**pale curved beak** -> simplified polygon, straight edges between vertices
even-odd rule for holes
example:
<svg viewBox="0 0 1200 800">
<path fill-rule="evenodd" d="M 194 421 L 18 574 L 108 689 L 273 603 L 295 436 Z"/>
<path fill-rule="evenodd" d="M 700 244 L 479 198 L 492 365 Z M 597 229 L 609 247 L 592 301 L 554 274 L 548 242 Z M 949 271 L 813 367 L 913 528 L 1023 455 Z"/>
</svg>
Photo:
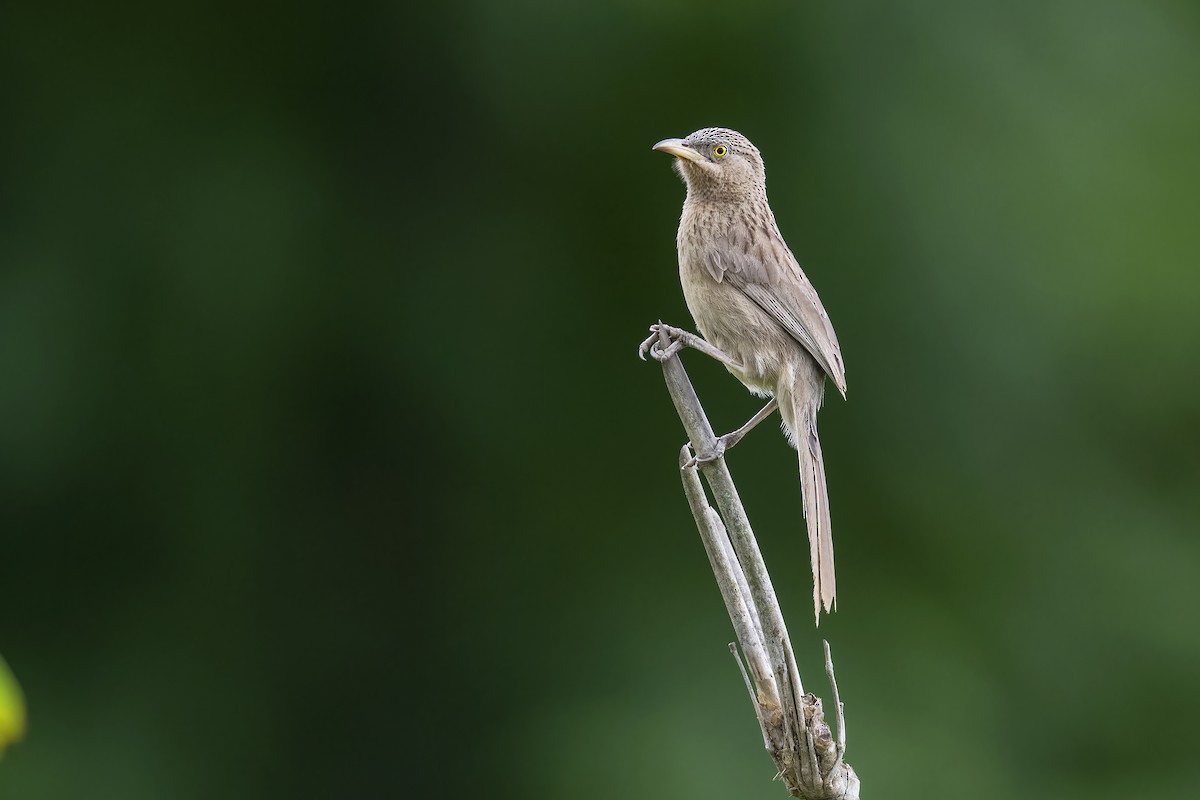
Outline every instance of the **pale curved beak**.
<svg viewBox="0 0 1200 800">
<path fill-rule="evenodd" d="M 664 152 L 679 158 L 695 162 L 703 161 L 704 157 L 697 151 L 688 145 L 684 139 L 672 138 L 660 141 L 654 145 L 652 149 L 656 151 Z"/>
</svg>

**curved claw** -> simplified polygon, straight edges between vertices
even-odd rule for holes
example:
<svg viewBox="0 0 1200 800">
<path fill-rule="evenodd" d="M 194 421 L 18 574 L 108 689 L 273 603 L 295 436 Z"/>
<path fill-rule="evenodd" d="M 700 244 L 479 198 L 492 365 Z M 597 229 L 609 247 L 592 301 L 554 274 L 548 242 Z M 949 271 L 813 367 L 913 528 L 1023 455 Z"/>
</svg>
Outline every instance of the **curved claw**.
<svg viewBox="0 0 1200 800">
<path fill-rule="evenodd" d="M 694 468 L 714 461 L 720 458 L 724 455 L 726 449 L 725 436 L 721 436 L 715 440 L 713 449 L 708 453 L 701 455 L 697 453 L 682 465 L 682 469 Z M 689 442 L 688 447 L 692 447 Z"/>
<path fill-rule="evenodd" d="M 683 345 L 680 337 L 684 332 L 660 322 L 649 327 L 651 335 L 639 345 L 638 354 L 640 359 L 645 361 L 647 353 L 659 362 L 664 361 L 679 351 Z M 670 342 L 666 351 L 662 350 L 659 339 L 664 332 Z"/>
<path fill-rule="evenodd" d="M 652 352 L 655 348 L 656 341 L 658 337 L 658 332 L 655 330 L 656 326 L 652 326 L 651 329 L 653 331 L 652 335 L 640 344 L 638 350 L 638 355 L 641 360 L 645 361 L 647 352 Z"/>
</svg>

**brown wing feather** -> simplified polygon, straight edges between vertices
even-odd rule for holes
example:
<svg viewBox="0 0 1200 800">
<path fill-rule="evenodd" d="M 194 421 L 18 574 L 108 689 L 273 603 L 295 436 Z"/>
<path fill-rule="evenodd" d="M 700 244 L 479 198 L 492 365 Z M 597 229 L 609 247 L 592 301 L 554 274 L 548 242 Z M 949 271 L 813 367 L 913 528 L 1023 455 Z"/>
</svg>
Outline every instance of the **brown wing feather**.
<svg viewBox="0 0 1200 800">
<path fill-rule="evenodd" d="M 772 224 L 757 229 L 749 242 L 724 240 L 723 246 L 711 249 L 707 253 L 706 266 L 715 280 L 724 281 L 738 288 L 783 326 L 813 357 L 832 380 L 842 395 L 846 393 L 845 370 L 838 341 L 828 316 L 816 292 L 771 220 Z"/>
</svg>

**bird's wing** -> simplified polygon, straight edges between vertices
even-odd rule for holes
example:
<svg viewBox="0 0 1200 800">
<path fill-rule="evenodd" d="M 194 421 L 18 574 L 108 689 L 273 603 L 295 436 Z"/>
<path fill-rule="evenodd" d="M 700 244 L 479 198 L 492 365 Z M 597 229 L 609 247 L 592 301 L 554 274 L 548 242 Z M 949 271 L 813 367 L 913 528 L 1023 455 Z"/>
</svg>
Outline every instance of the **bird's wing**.
<svg viewBox="0 0 1200 800">
<path fill-rule="evenodd" d="M 846 391 L 845 370 L 838 341 L 830 321 L 815 290 L 777 230 L 760 231 L 748 240 L 726 239 L 722 245 L 709 250 L 706 265 L 713 278 L 738 288 L 785 328 L 813 357 L 829 376 L 844 398 Z"/>
</svg>

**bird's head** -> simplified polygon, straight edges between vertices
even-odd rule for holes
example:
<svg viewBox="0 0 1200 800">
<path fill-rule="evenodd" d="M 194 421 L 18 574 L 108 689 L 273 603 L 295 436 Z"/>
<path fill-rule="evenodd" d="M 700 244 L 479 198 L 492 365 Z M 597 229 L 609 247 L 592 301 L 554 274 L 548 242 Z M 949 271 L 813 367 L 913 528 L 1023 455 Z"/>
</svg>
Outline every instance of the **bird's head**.
<svg viewBox="0 0 1200 800">
<path fill-rule="evenodd" d="M 702 196 L 742 199 L 757 191 L 765 191 L 765 171 L 760 152 L 746 137 L 736 131 L 725 128 L 706 128 L 697 131 L 682 139 L 665 139 L 654 145 L 652 149 L 676 156 L 675 167 L 686 183 L 690 191 Z"/>
</svg>

